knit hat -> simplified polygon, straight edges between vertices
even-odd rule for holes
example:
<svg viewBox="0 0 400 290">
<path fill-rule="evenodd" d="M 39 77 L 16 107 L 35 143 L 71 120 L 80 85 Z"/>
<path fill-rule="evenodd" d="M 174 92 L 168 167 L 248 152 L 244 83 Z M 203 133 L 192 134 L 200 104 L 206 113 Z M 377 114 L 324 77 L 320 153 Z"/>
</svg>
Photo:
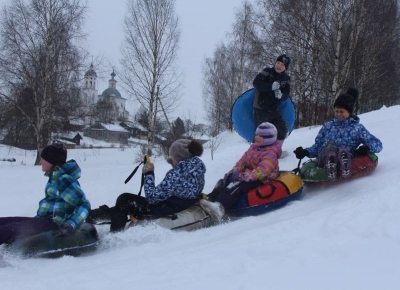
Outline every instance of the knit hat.
<svg viewBox="0 0 400 290">
<path fill-rule="evenodd" d="M 353 113 L 354 106 L 359 94 L 357 89 L 353 88 L 348 88 L 347 92 L 344 94 L 339 95 L 337 99 L 335 101 L 333 107 L 340 107 L 346 109 L 350 114 L 354 114 Z"/>
<path fill-rule="evenodd" d="M 286 54 L 283 54 L 279 56 L 278 57 L 276 61 L 277 63 L 277 61 L 282 62 L 285 66 L 286 71 L 289 67 L 291 61 L 290 57 L 286 56 Z"/>
<path fill-rule="evenodd" d="M 263 146 L 271 145 L 272 144 L 276 142 L 277 138 L 277 131 L 276 127 L 273 124 L 266 122 L 262 123 L 256 128 L 255 134 L 263 137 L 264 138 L 263 142 Z"/>
<path fill-rule="evenodd" d="M 196 156 L 201 156 L 203 152 L 203 145 L 198 142 L 194 140 L 184 139 L 178 139 L 172 144 L 169 150 L 169 155 L 174 158 L 176 162 Z M 172 164 L 172 160 L 168 157 L 166 161 Z"/>
<path fill-rule="evenodd" d="M 55 166 L 59 166 L 63 165 L 66 161 L 67 157 L 67 150 L 64 144 L 62 143 L 54 143 L 52 144 L 47 146 L 42 150 L 41 154 L 41 158 L 42 158 L 51 164 Z"/>
</svg>

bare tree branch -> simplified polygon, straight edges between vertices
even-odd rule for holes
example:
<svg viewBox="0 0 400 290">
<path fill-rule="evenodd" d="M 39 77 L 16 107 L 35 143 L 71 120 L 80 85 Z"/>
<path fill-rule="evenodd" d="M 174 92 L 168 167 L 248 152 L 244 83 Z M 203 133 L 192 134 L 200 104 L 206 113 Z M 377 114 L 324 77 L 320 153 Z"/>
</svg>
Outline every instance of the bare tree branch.
<svg viewBox="0 0 400 290">
<path fill-rule="evenodd" d="M 182 83 L 181 75 L 176 74 L 175 62 L 177 57 L 178 45 L 180 37 L 179 22 L 174 10 L 175 0 L 128 0 L 128 12 L 125 18 L 124 23 L 125 38 L 122 50 L 122 57 L 121 61 L 122 69 L 121 78 L 124 87 L 129 93 L 135 99 L 144 107 L 148 109 L 148 152 L 151 156 L 154 140 L 154 121 L 157 111 L 156 100 L 157 86 L 159 86 L 160 96 L 164 108 L 167 113 L 178 104 L 179 94 L 179 89 Z"/>
</svg>

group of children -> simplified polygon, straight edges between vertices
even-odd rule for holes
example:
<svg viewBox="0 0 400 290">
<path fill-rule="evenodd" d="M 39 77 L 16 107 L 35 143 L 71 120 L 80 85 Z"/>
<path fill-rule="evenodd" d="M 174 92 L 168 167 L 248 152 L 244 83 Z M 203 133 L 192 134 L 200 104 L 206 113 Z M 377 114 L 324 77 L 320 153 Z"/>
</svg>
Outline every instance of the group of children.
<svg viewBox="0 0 400 290">
<path fill-rule="evenodd" d="M 286 125 L 278 110 L 279 102 L 290 95 L 290 77 L 285 73 L 291 61 L 285 54 L 277 58 L 274 68 L 266 68 L 256 76 L 253 84 L 257 91 L 254 106 L 254 112 L 256 125 L 254 142 L 237 162 L 234 167 L 219 180 L 207 199 L 203 198 L 206 167 L 200 158 L 203 152 L 202 144 L 194 140 L 178 139 L 170 147 L 168 161 L 172 166 L 159 185 L 155 186 L 154 164 L 146 163 L 141 170 L 144 176 L 144 197 L 124 192 L 117 198 L 115 206 L 110 207 L 105 205 L 91 211 L 90 205 L 78 182 L 81 171 L 77 163 L 73 160 L 67 161 L 67 150 L 63 144 L 55 143 L 44 148 L 41 154 L 42 169 L 49 178 L 45 188 L 45 198 L 41 200 L 35 217 L 8 217 L 0 218 L 0 244 L 11 243 L 17 239 L 47 231 L 58 229 L 62 235 L 71 235 L 86 220 L 93 222 L 108 220 L 111 224 L 110 231 L 115 232 L 123 230 L 128 220 L 128 215 L 140 220 L 163 217 L 176 213 L 198 204 L 208 213 L 214 222 L 218 222 L 244 193 L 277 177 L 279 169 L 279 159 L 282 153 L 282 145 L 287 133 Z M 317 136 L 313 145 L 307 148 L 297 147 L 294 151 L 296 158 L 301 159 L 305 157 L 317 158 L 319 166 L 325 168 L 330 179 L 336 179 L 339 171 L 342 177 L 350 176 L 351 159 L 358 154 L 379 153 L 382 149 L 382 143 L 361 124 L 359 118 L 352 113 L 358 96 L 358 91 L 350 87 L 346 93 L 340 95 L 334 103 L 334 116 L 332 120 L 324 123 Z"/>
</svg>

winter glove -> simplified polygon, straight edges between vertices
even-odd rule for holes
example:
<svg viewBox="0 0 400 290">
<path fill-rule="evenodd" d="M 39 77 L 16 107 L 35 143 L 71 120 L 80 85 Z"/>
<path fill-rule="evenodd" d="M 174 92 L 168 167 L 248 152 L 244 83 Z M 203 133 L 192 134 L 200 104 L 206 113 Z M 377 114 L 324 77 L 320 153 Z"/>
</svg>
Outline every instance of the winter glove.
<svg viewBox="0 0 400 290">
<path fill-rule="evenodd" d="M 296 158 L 301 159 L 302 159 L 308 155 L 310 153 L 307 150 L 302 147 L 297 147 L 293 152 L 295 153 L 296 157 Z"/>
<path fill-rule="evenodd" d="M 360 146 L 355 150 L 355 154 L 358 155 L 366 155 L 370 152 L 370 148 L 366 145 L 362 145 Z"/>
<path fill-rule="evenodd" d="M 231 180 L 233 175 L 236 175 L 232 178 L 237 180 L 234 181 L 238 181 L 238 178 L 239 172 L 238 172 L 233 169 L 232 169 L 227 173 L 226 173 L 223 179 L 223 183 L 224 187 L 227 187 L 231 182 L 235 182 Z"/>
<path fill-rule="evenodd" d="M 66 222 L 62 223 L 59 227 L 60 231 L 63 235 L 69 236 L 67 235 L 72 235 L 75 231 L 75 229 L 70 223 Z"/>
<path fill-rule="evenodd" d="M 152 163 L 146 163 L 143 165 L 142 172 L 143 174 L 147 174 L 154 173 L 154 164 Z"/>
<path fill-rule="evenodd" d="M 230 182 L 230 176 L 231 176 L 233 171 L 230 171 L 224 175 L 223 182 L 223 187 L 226 187 Z"/>
<path fill-rule="evenodd" d="M 274 81 L 272 85 L 272 91 L 275 91 L 279 89 L 280 87 L 280 83 L 276 81 Z"/>
<path fill-rule="evenodd" d="M 231 183 L 239 181 L 239 173 L 238 171 L 234 171 L 230 176 L 229 181 Z"/>
<path fill-rule="evenodd" d="M 279 89 L 274 91 L 275 95 L 275 98 L 280 99 L 282 98 L 282 94 L 280 90 Z"/>
</svg>

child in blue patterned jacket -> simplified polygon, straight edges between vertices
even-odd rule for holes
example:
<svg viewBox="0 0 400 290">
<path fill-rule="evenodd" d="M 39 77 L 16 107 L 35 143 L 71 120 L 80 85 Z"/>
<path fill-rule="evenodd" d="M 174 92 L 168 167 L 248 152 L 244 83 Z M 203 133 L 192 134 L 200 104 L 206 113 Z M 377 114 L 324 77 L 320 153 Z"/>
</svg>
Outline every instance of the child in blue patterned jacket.
<svg viewBox="0 0 400 290">
<path fill-rule="evenodd" d="M 351 162 L 351 158 L 357 155 L 364 155 L 370 152 L 375 153 L 379 153 L 382 149 L 382 142 L 368 131 L 360 122 L 359 116 L 353 115 L 353 109 L 358 96 L 358 90 L 354 88 L 349 88 L 345 94 L 341 94 L 334 102 L 334 111 L 335 115 L 333 119 L 323 124 L 315 140 L 315 144 L 308 148 L 298 147 L 294 152 L 297 158 L 301 159 L 305 157 L 317 157 L 319 166 L 327 170 L 328 178 L 332 180 L 337 178 L 337 171 L 341 172 L 342 177 L 348 177 L 350 174 Z"/>
<path fill-rule="evenodd" d="M 90 217 L 94 222 L 105 221 L 111 221 L 110 232 L 117 232 L 125 229 L 125 226 L 128 220 L 128 215 L 139 220 L 146 219 L 153 219 L 166 216 L 177 213 L 188 208 L 198 202 L 201 197 L 205 182 L 205 175 L 206 169 L 205 165 L 199 157 L 203 152 L 203 148 L 201 144 L 195 140 L 179 139 L 173 143 L 169 149 L 169 156 L 166 160 L 174 167 L 167 172 L 160 184 L 155 185 L 154 164 L 150 163 L 146 163 L 143 167 L 142 171 L 144 175 L 144 187 L 145 197 L 129 193 L 123 193 L 117 198 L 115 206 L 110 208 L 106 205 L 102 205 L 97 209 L 90 211 Z"/>
<path fill-rule="evenodd" d="M 42 149 L 40 163 L 45 174 L 49 178 L 45 188 L 45 198 L 41 200 L 35 217 L 6 217 L 0 218 L 0 244 L 7 243 L 11 243 L 17 239 L 27 237 L 47 231 L 59 229 L 63 235 L 70 235 L 84 222 L 90 211 L 90 204 L 80 186 L 78 180 L 81 174 L 81 170 L 75 160 L 66 161 L 67 157 L 67 150 L 64 144 L 60 143 L 54 143 Z"/>
</svg>

